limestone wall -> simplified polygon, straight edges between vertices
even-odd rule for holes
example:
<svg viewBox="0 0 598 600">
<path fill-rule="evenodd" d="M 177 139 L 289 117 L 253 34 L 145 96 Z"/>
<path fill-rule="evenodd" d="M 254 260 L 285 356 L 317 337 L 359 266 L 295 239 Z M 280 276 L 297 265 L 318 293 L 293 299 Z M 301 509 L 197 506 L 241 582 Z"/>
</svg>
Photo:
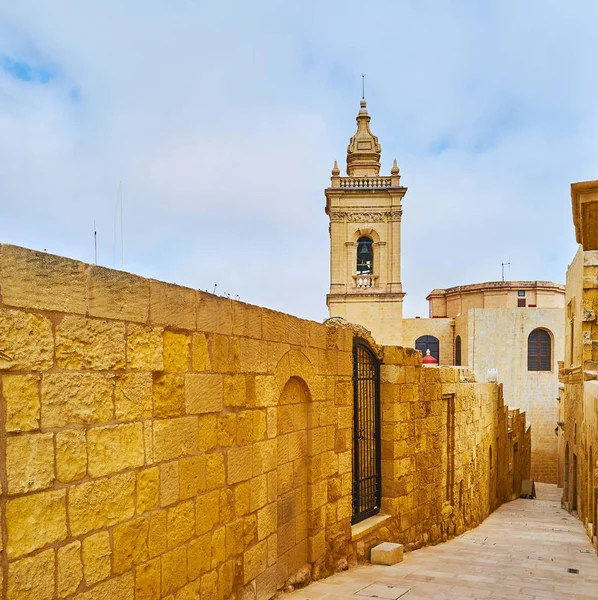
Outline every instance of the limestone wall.
<svg viewBox="0 0 598 600">
<path fill-rule="evenodd" d="M 502 503 L 519 496 L 520 480 L 530 478 L 530 431 L 526 428 L 525 415 L 516 410 L 510 412 L 502 400 L 502 386 L 485 383 L 466 383 L 474 377 L 466 369 L 453 367 L 421 367 L 421 354 L 410 349 L 385 348 L 382 370 L 382 443 L 383 513 L 393 516 L 375 529 L 353 539 L 353 558 L 359 560 L 366 557 L 369 547 L 388 539 L 398 540 L 410 549 L 445 540 L 479 524 L 485 517 Z"/>
<path fill-rule="evenodd" d="M 560 375 L 564 385 L 562 413 L 563 425 L 559 431 L 561 435 L 563 502 L 568 510 L 577 514 L 585 525 L 589 536 L 598 552 L 596 527 L 598 520 L 598 411 L 598 332 L 598 250 L 584 251 L 581 247 L 567 272 L 567 311 L 565 329 L 565 359 Z"/>
<path fill-rule="evenodd" d="M 507 433 L 507 414 L 496 385 L 461 383 L 458 369 L 422 369 L 420 353 L 396 348 L 385 348 L 382 387 L 383 509 L 388 516 L 387 523 L 354 540 L 351 525 L 353 386 L 352 379 L 352 329 L 333 328 L 185 288 L 6 245 L 0 247 L 0 535 L 2 596 L 8 600 L 111 600 L 269 598 L 285 584 L 323 577 L 362 557 L 375 539 L 397 539 L 413 547 L 441 540 L 479 522 L 497 504 L 510 497 L 514 473 L 510 452 L 517 438 L 522 458 L 529 443 L 520 415 L 513 418 L 511 439 Z M 526 474 L 525 458 L 517 462 L 517 479 Z M 492 472 L 488 457 L 493 443 Z"/>
<path fill-rule="evenodd" d="M 538 481 L 557 483 L 557 438 L 555 434 L 558 418 L 558 362 L 564 357 L 564 310 L 559 308 L 499 308 L 471 310 L 468 314 L 470 337 L 468 341 L 468 364 L 475 373 L 478 380 L 485 380 L 488 368 L 497 368 L 500 380 L 504 385 L 505 402 L 510 406 L 526 412 L 528 425 L 532 427 L 532 478 Z M 535 328 L 544 328 L 550 332 L 552 343 L 552 363 L 550 371 L 528 371 L 527 364 L 528 336 Z"/>
</svg>

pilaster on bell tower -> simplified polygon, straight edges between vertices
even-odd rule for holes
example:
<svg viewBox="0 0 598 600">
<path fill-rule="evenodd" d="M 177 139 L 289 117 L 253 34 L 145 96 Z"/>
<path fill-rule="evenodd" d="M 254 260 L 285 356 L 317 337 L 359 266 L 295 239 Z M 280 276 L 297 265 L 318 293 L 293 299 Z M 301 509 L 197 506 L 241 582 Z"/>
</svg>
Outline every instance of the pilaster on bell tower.
<svg viewBox="0 0 598 600">
<path fill-rule="evenodd" d="M 326 210 L 330 220 L 330 293 L 326 296 L 330 317 L 339 316 L 369 329 L 378 343 L 386 345 L 400 345 L 402 341 L 402 301 L 404 296 L 401 283 L 400 258 L 400 229 L 402 212 L 401 201 L 408 189 L 400 185 L 399 169 L 395 160 L 389 176 L 380 175 L 381 147 L 376 136 L 370 130 L 370 117 L 366 107 L 366 102 L 363 98 L 357 118 L 357 130 L 347 149 L 347 177 L 341 177 L 336 160 L 332 169 L 331 186 L 325 190 Z"/>
</svg>

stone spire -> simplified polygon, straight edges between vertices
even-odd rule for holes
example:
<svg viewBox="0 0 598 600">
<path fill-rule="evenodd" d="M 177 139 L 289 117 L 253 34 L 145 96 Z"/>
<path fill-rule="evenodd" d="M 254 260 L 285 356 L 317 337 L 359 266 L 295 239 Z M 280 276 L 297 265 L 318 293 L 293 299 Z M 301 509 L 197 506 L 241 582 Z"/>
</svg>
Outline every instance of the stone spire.
<svg viewBox="0 0 598 600">
<path fill-rule="evenodd" d="M 376 136 L 373 135 L 370 129 L 370 117 L 367 111 L 365 98 L 360 101 L 361 107 L 356 119 L 357 123 L 357 130 L 355 134 L 351 139 L 347 151 L 347 172 L 349 176 L 363 177 L 364 176 L 374 177 L 379 176 L 381 147 Z"/>
</svg>

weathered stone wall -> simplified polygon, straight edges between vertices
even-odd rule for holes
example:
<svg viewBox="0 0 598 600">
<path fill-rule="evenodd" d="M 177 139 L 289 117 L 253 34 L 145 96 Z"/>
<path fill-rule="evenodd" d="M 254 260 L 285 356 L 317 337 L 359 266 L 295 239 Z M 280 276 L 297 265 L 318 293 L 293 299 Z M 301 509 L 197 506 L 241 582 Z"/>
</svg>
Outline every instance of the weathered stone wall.
<svg viewBox="0 0 598 600">
<path fill-rule="evenodd" d="M 365 533 L 358 528 L 353 538 L 353 560 L 363 560 L 368 554 L 369 549 L 381 541 L 393 539 L 412 549 L 445 540 L 477 525 L 502 503 L 519 496 L 521 479 L 530 478 L 530 432 L 526 429 L 525 414 L 508 410 L 502 399 L 502 386 L 485 383 L 466 383 L 474 378 L 466 369 L 454 367 L 422 367 L 420 353 L 411 349 L 385 348 L 382 370 L 382 512 L 391 517 Z"/>
<path fill-rule="evenodd" d="M 358 557 L 359 547 L 351 541 L 352 439 L 352 329 L 333 328 L 196 291 L 41 253 L 0 245 L 0 444 L 1 588 L 6 600 L 73 598 L 80 600 L 184 600 L 188 598 L 269 598 L 285 583 L 323 577 Z M 384 352 L 382 396 L 383 506 L 393 524 L 386 539 L 400 539 L 412 547 L 440 540 L 480 521 L 495 504 L 511 497 L 506 416 L 496 386 L 459 384 L 441 369 L 422 371 L 419 352 L 388 347 Z M 454 444 L 443 439 L 445 395 L 454 393 Z M 450 474 L 453 503 L 440 505 L 445 473 Z M 488 449 L 495 438 L 493 468 L 497 478 L 490 477 Z M 515 418 L 512 435 L 519 436 L 520 418 Z M 368 540 L 386 533 L 380 527 Z"/>
<path fill-rule="evenodd" d="M 576 513 L 585 525 L 589 536 L 597 550 L 596 527 L 598 520 L 598 413 L 596 409 L 598 405 L 598 322 L 596 316 L 598 312 L 598 250 L 584 251 L 581 246 L 567 273 L 567 309 L 565 327 L 565 358 L 560 374 L 564 387 L 561 412 L 563 426 L 558 430 L 561 436 L 563 503 L 570 512 Z"/>
</svg>

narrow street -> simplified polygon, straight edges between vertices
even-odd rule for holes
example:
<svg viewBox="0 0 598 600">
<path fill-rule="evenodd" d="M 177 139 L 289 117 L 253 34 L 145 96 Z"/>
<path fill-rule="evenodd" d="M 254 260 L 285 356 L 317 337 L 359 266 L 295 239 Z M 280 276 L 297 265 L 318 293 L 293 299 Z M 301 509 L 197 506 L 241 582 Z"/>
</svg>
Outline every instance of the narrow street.
<svg viewBox="0 0 598 600">
<path fill-rule="evenodd" d="M 561 490 L 554 485 L 536 484 L 537 500 L 518 499 L 502 506 L 477 528 L 451 541 L 405 554 L 403 562 L 391 567 L 367 565 L 336 575 L 284 596 L 284 600 L 340 600 L 366 598 L 417 600 L 422 599 L 446 600 L 461 599 L 504 599 L 533 600 L 598 599 L 598 559 L 579 521 L 560 508 Z M 569 573 L 567 569 L 578 569 L 578 574 Z"/>
</svg>

